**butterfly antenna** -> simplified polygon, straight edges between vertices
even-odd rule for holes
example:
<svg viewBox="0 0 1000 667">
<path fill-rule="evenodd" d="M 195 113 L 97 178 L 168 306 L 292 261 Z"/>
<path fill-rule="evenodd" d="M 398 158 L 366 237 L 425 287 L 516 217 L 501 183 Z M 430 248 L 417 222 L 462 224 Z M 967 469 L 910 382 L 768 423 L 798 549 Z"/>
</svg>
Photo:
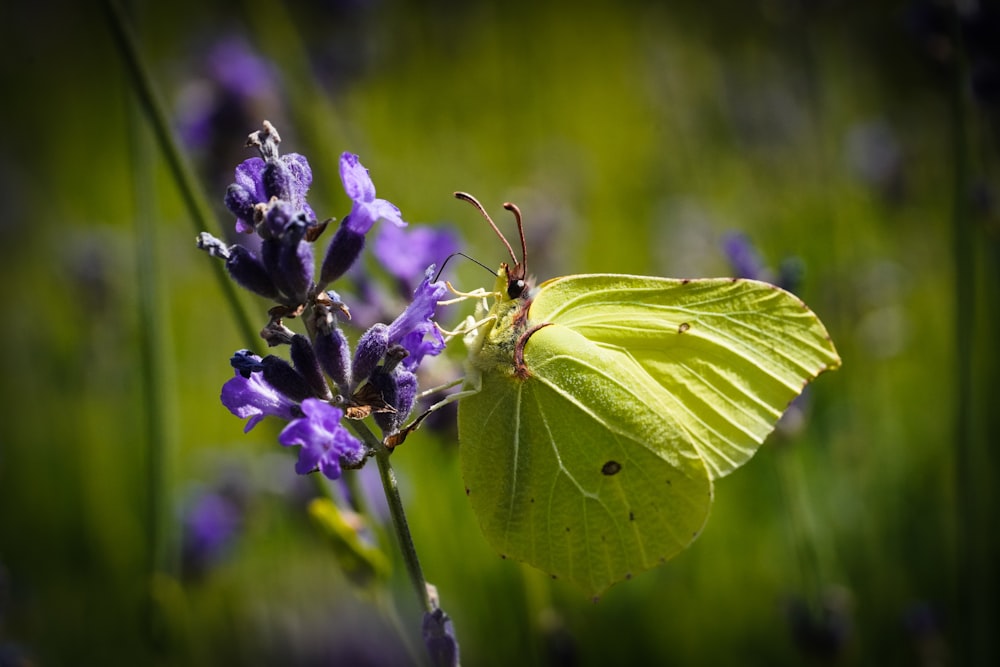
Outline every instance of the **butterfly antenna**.
<svg viewBox="0 0 1000 667">
<path fill-rule="evenodd" d="M 518 261 L 510 244 L 478 200 L 470 194 L 462 192 L 455 192 L 453 196 L 467 202 L 474 206 L 486 220 L 503 243 L 507 249 L 511 258 L 516 265 Z M 520 217 L 518 213 L 518 223 L 520 228 Z M 523 232 L 522 235 L 522 245 L 523 243 Z"/>
<path fill-rule="evenodd" d="M 523 275 L 526 271 L 526 243 L 521 213 L 518 207 L 514 203 L 506 202 L 502 205 L 506 210 L 511 211 L 515 217 L 520 238 L 522 251 L 522 258 L 519 264 L 515 258 L 515 263 L 521 267 L 521 272 Z"/>
<path fill-rule="evenodd" d="M 494 270 L 472 257 L 461 252 L 455 252 L 448 256 L 444 261 L 434 278 L 431 282 L 437 282 L 449 261 L 456 256 L 460 256 L 473 262 L 488 271 L 491 275 L 495 275 Z"/>
</svg>

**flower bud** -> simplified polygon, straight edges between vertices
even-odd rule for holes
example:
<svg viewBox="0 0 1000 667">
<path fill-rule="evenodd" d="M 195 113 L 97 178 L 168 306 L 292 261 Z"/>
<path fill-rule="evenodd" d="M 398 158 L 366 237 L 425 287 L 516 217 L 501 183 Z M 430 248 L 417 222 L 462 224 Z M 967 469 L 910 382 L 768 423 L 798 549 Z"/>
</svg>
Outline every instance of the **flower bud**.
<svg viewBox="0 0 1000 667">
<path fill-rule="evenodd" d="M 274 199 L 264 206 L 263 223 L 260 233 L 263 238 L 281 238 L 296 218 L 295 211 L 291 204 L 285 201 Z"/>
<path fill-rule="evenodd" d="M 280 295 L 277 287 L 263 264 L 251 251 L 240 245 L 234 245 L 229 250 L 229 256 L 226 263 L 226 269 L 236 283 L 252 292 L 269 299 L 277 299 Z"/>
<path fill-rule="evenodd" d="M 282 244 L 278 259 L 278 267 L 281 277 L 281 283 L 286 286 L 288 296 L 293 298 L 295 302 L 300 303 L 305 301 L 312 284 L 314 266 L 312 244 L 302 241 L 307 229 L 306 222 L 300 218 L 289 224 L 281 240 Z"/>
<path fill-rule="evenodd" d="M 292 197 L 292 175 L 287 165 L 283 160 L 276 158 L 268 158 L 262 176 L 262 181 L 265 195 L 268 200 L 272 198 L 290 202 Z"/>
<path fill-rule="evenodd" d="M 412 409 L 415 401 L 417 390 L 417 380 L 415 375 L 401 367 L 387 372 L 384 367 L 380 367 L 370 376 L 370 382 L 380 393 L 384 401 L 395 409 L 395 412 L 378 412 L 372 415 L 384 434 L 390 434 L 398 432 Z"/>
<path fill-rule="evenodd" d="M 362 335 L 357 345 L 352 365 L 353 380 L 359 384 L 369 377 L 380 363 L 389 347 L 388 338 L 388 327 L 381 323 L 376 323 Z"/>
<path fill-rule="evenodd" d="M 295 369 L 306 381 L 312 389 L 315 396 L 327 400 L 332 397 L 329 387 L 324 377 L 312 345 L 307 337 L 301 334 L 297 334 L 292 337 L 290 347 L 290 355 Z"/>
<path fill-rule="evenodd" d="M 322 326 L 318 331 L 315 341 L 314 352 L 326 374 L 333 380 L 341 394 L 348 394 L 351 383 L 351 360 L 349 344 L 343 332 L 333 324 L 326 332 Z"/>
<path fill-rule="evenodd" d="M 320 281 L 321 285 L 325 285 L 343 276 L 358 259 L 365 245 L 365 235 L 348 227 L 350 216 L 344 219 L 330 243 L 321 268 Z"/>
<path fill-rule="evenodd" d="M 272 237 L 266 237 L 261 240 L 260 255 L 260 260 L 265 271 L 274 284 L 278 291 L 282 294 L 288 294 L 289 290 L 288 285 L 283 281 L 284 276 L 280 270 L 280 257 L 282 249 L 282 244 L 280 239 Z"/>
<path fill-rule="evenodd" d="M 282 394 L 292 400 L 300 402 L 314 396 L 312 388 L 302 375 L 285 360 L 273 355 L 269 355 L 262 359 L 263 372 L 264 380 Z"/>
<path fill-rule="evenodd" d="M 252 373 L 262 371 L 263 367 L 261 358 L 249 350 L 243 349 L 234 353 L 230 360 L 231 365 L 244 379 L 249 379 Z"/>
<path fill-rule="evenodd" d="M 452 667 L 456 667 L 460 664 L 459 655 L 459 647 L 450 617 L 441 609 L 435 606 L 431 612 L 425 612 L 422 625 L 422 635 L 433 664 Z"/>
<path fill-rule="evenodd" d="M 237 183 L 229 184 L 224 200 L 224 203 L 228 210 L 238 218 L 238 231 L 252 231 L 253 211 L 255 204 L 253 194 Z M 249 229 L 239 229 L 241 221 Z"/>
</svg>

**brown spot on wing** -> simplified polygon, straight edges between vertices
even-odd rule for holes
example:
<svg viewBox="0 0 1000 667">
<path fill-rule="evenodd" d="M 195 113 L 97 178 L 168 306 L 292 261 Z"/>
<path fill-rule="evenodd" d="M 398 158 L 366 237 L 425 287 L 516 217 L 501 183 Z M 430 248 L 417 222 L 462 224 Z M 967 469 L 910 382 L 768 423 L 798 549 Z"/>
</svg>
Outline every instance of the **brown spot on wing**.
<svg viewBox="0 0 1000 667">
<path fill-rule="evenodd" d="M 611 476 L 616 474 L 621 471 L 622 465 L 616 461 L 610 460 L 603 464 L 601 470 L 602 474 L 607 476 Z"/>
</svg>

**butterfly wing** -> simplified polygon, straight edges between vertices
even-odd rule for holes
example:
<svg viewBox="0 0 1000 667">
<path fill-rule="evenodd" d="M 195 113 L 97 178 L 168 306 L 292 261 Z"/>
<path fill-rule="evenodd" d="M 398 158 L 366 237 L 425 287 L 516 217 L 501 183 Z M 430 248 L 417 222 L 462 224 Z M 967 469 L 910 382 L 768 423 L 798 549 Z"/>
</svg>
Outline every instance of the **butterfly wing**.
<svg viewBox="0 0 1000 667">
<path fill-rule="evenodd" d="M 459 413 L 463 476 L 469 498 L 488 542 L 503 555 L 527 562 L 556 577 L 568 578 L 596 595 L 612 584 L 664 562 L 688 546 L 705 524 L 712 499 L 712 480 L 700 455 L 659 412 L 659 404 L 649 401 L 647 393 L 658 388 L 642 367 L 560 325 L 535 330 L 523 350 L 528 377 L 516 377 L 513 367 L 495 367 L 482 373 L 480 392 L 463 399 Z"/>
<path fill-rule="evenodd" d="M 840 360 L 824 325 L 797 297 L 770 284 L 742 279 L 679 280 L 625 275 L 589 274 L 554 279 L 541 285 L 528 312 L 529 323 L 551 322 L 571 330 L 606 351 L 618 364 L 639 365 L 653 382 L 644 400 L 658 412 L 673 440 L 691 444 L 704 459 L 713 478 L 724 476 L 747 461 L 769 434 L 790 402 L 822 371 L 840 366 Z"/>
</svg>

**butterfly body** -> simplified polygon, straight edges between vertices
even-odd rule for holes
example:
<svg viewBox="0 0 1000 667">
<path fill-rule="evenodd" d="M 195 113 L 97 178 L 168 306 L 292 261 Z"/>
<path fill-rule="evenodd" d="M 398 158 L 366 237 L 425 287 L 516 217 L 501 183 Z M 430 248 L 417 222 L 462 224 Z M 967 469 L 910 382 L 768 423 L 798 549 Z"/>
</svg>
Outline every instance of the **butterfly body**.
<svg viewBox="0 0 1000 667">
<path fill-rule="evenodd" d="M 531 292 L 513 286 L 516 279 L 504 264 L 498 273 L 495 303 L 470 348 L 466 389 L 470 392 L 459 404 L 459 426 L 463 476 L 470 501 L 488 541 L 504 556 L 527 562 L 555 577 L 569 579 L 595 593 L 674 557 L 697 537 L 709 515 L 714 481 L 747 461 L 772 429 L 786 406 L 815 375 L 840 363 L 823 325 L 795 296 L 762 282 L 727 279 L 683 280 L 612 274 L 575 275 L 547 281 Z"/>
</svg>

